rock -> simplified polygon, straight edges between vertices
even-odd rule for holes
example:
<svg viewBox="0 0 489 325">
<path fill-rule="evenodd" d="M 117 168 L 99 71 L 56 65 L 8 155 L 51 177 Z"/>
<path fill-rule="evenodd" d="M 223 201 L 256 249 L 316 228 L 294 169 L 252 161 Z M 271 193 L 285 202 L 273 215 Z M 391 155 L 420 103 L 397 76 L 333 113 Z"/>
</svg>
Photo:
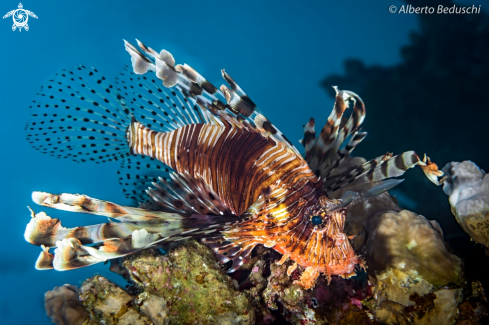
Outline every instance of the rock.
<svg viewBox="0 0 489 325">
<path fill-rule="evenodd" d="M 368 237 L 368 235 L 365 228 L 364 228 L 362 224 L 353 221 L 347 223 L 344 230 L 345 234 L 350 238 L 350 242 L 352 246 L 352 247 L 355 251 L 357 253 L 361 252 L 367 241 Z M 353 236 L 353 238 L 350 237 Z"/>
<path fill-rule="evenodd" d="M 462 324 L 478 324 L 481 318 L 486 318 L 486 322 L 489 315 L 489 310 L 487 304 L 482 302 L 472 301 L 465 301 L 458 305 L 459 314 L 458 321 Z"/>
<path fill-rule="evenodd" d="M 117 323 L 117 325 L 153 325 L 153 323 L 147 318 L 143 316 L 138 313 L 133 309 L 130 309 L 120 317 Z"/>
<path fill-rule="evenodd" d="M 461 284 L 462 280 L 462 271 L 460 259 L 451 253 L 448 246 L 443 239 L 443 235 L 441 229 L 436 221 L 431 221 L 422 216 L 406 210 L 374 214 L 368 224 L 368 230 L 369 240 L 367 246 L 367 263 L 370 273 L 382 273 L 390 268 L 397 268 L 409 274 L 415 273 L 415 277 L 422 277 L 431 284 L 438 285 L 445 285 L 451 283 Z"/>
<path fill-rule="evenodd" d="M 88 313 L 79 300 L 77 293 L 77 287 L 67 284 L 60 287 L 56 287 L 52 290 L 45 293 L 45 309 L 48 316 L 55 325 L 80 325 L 88 318 Z"/>
<path fill-rule="evenodd" d="M 217 317 L 215 322 L 209 324 L 214 325 L 250 325 L 250 319 L 248 316 L 244 315 L 239 315 L 234 312 L 230 311 L 220 315 Z"/>
<path fill-rule="evenodd" d="M 418 325 L 443 324 L 450 325 L 455 323 L 455 318 L 458 313 L 457 305 L 461 302 L 462 298 L 461 293 L 461 289 L 442 289 L 435 292 L 436 298 L 433 302 L 434 302 L 434 307 L 429 310 L 420 318 L 416 317 L 413 324 Z"/>
<path fill-rule="evenodd" d="M 169 310 L 167 307 L 167 301 L 164 299 L 155 295 L 148 294 L 147 292 L 143 292 L 138 296 L 136 300 L 136 304 L 140 306 L 140 313 L 148 318 L 152 321 L 154 325 L 164 325 L 168 324 L 169 320 L 168 316 L 169 314 Z"/>
<path fill-rule="evenodd" d="M 375 309 L 374 313 L 377 320 L 383 323 L 387 324 L 404 325 L 408 325 L 409 322 L 404 312 L 404 306 L 400 304 L 390 301 L 384 301 Z"/>
<path fill-rule="evenodd" d="M 447 177 L 442 188 L 449 197 L 452 212 L 463 229 L 468 234 L 477 242 L 489 248 L 489 176 L 471 161 L 465 161 L 463 162 L 452 162 L 448 164 L 442 169 Z"/>
<path fill-rule="evenodd" d="M 120 325 L 125 324 L 144 325 L 153 323 L 146 317 L 141 315 L 133 306 L 134 297 L 105 278 L 97 275 L 84 281 L 80 289 L 79 298 L 89 313 L 91 321 L 108 325 Z"/>
<path fill-rule="evenodd" d="M 376 276 L 377 282 L 374 289 L 377 301 L 391 301 L 399 304 L 405 307 L 414 305 L 414 301 L 410 300 L 410 296 L 415 293 L 421 296 L 425 295 L 431 292 L 433 286 L 414 271 L 407 271 L 394 268 Z"/>
<path fill-rule="evenodd" d="M 267 286 L 262 293 L 262 297 L 269 309 L 276 310 L 280 307 L 277 304 L 278 301 L 288 313 L 294 313 L 301 312 L 306 306 L 304 297 L 305 293 L 304 288 L 296 284 L 293 284 L 293 277 L 287 275 L 287 268 L 293 264 L 291 260 L 281 265 L 273 263 L 270 266 L 270 271 L 271 273 L 267 280 Z M 297 275 L 299 271 L 295 270 L 293 274 Z"/>
</svg>

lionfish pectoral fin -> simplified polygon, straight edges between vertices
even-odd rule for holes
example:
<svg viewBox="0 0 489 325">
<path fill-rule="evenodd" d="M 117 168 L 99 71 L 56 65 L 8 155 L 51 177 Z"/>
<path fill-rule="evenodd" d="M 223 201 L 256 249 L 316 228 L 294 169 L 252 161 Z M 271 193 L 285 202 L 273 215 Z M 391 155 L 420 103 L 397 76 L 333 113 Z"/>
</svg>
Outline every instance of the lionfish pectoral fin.
<svg viewBox="0 0 489 325">
<path fill-rule="evenodd" d="M 380 182 L 372 188 L 368 190 L 364 195 L 363 193 L 363 198 L 367 199 L 381 194 L 392 189 L 404 181 L 404 179 L 390 179 L 388 180 L 382 181 Z"/>
<path fill-rule="evenodd" d="M 222 264 L 233 261 L 231 268 L 227 270 L 227 273 L 231 273 L 235 271 L 244 263 L 246 258 L 250 255 L 253 249 L 258 243 L 251 241 L 246 242 L 246 241 L 237 243 L 232 241 L 232 239 L 228 239 L 223 235 L 219 236 L 203 238 L 202 242 L 211 248 L 215 254 Z"/>
<path fill-rule="evenodd" d="M 234 256 L 232 258 L 233 263 L 231 267 L 227 270 L 227 273 L 232 273 L 239 269 L 245 262 L 247 257 L 250 255 L 254 247 L 255 246 L 251 247 L 250 247 L 243 249 L 238 253 Z"/>
<path fill-rule="evenodd" d="M 148 206 L 151 201 L 150 195 L 147 192 L 148 189 L 154 187 L 153 183 L 157 183 L 159 179 L 169 180 L 171 169 L 166 165 L 154 158 L 141 155 L 132 155 L 124 159 L 117 171 L 119 183 L 124 194 L 127 199 L 135 200 L 142 206 Z M 151 206 L 148 207 L 152 210 Z"/>
<path fill-rule="evenodd" d="M 145 229 L 134 231 L 131 236 L 123 239 L 113 239 L 107 240 L 102 244 L 91 246 L 83 246 L 79 240 L 75 238 L 64 239 L 56 243 L 55 255 L 53 263 L 55 269 L 59 271 L 74 269 L 91 265 L 107 261 L 107 260 L 121 257 L 135 252 L 142 249 L 149 247 L 162 238 L 157 234 L 150 234 Z"/>
<path fill-rule="evenodd" d="M 53 269 L 54 267 L 53 265 L 54 255 L 49 252 L 49 248 L 44 246 L 45 245 L 41 245 L 42 250 L 35 264 L 35 269 L 40 270 L 44 270 Z"/>
<path fill-rule="evenodd" d="M 94 244 L 104 242 L 108 240 L 125 238 L 132 235 L 136 231 L 148 229 L 154 233 L 158 233 L 167 236 L 171 236 L 182 233 L 188 227 L 185 223 L 178 220 L 165 220 L 160 223 L 150 222 L 111 222 L 100 224 L 71 228 L 63 227 L 59 219 L 53 219 L 43 212 L 39 212 L 30 221 L 26 227 L 24 235 L 25 240 L 31 244 L 43 247 L 55 247 L 59 241 L 71 238 L 77 239 L 82 244 Z M 47 249 L 42 250 L 47 253 Z"/>
<path fill-rule="evenodd" d="M 127 198 L 137 200 L 142 208 L 151 210 L 189 214 L 211 215 L 224 215 L 229 216 L 234 214 L 233 210 L 221 200 L 219 196 L 212 190 L 200 176 L 193 176 L 188 172 L 184 172 L 178 173 L 173 171 L 167 166 L 155 158 L 141 155 L 135 155 L 124 159 L 118 172 L 119 176 L 119 182 Z"/>
<path fill-rule="evenodd" d="M 84 213 L 104 216 L 122 221 L 137 222 L 149 221 L 161 218 L 178 220 L 181 219 L 181 214 L 147 210 L 138 208 L 123 206 L 107 201 L 97 199 L 84 195 L 64 193 L 60 194 L 53 194 L 45 192 L 34 191 L 32 195 L 33 201 L 39 205 L 66 211 Z"/>
<path fill-rule="evenodd" d="M 222 215 L 227 217 L 235 215 L 234 211 L 229 205 L 225 204 L 214 190 L 199 176 L 192 177 L 187 171 L 183 173 L 170 173 L 172 183 L 160 178 L 158 183 L 153 183 L 154 188 L 147 189 L 147 192 L 152 201 L 162 209 L 166 211 L 174 211 L 179 213 L 183 213 L 207 215 Z"/>
<path fill-rule="evenodd" d="M 431 161 L 429 157 L 427 157 L 425 153 L 422 162 L 420 159 L 419 164 L 419 165 L 425 174 L 428 179 L 433 183 L 438 186 L 442 185 L 445 179 L 445 178 L 438 179 L 439 177 L 443 177 L 444 173 L 440 170 L 439 170 L 437 165 Z"/>
<path fill-rule="evenodd" d="M 378 182 L 387 179 L 403 175 L 407 170 L 414 167 L 419 164 L 422 165 L 423 163 L 414 151 L 407 151 L 403 153 L 386 159 L 386 155 L 382 155 L 363 164 L 360 167 L 335 175 L 325 182 L 325 189 L 329 192 L 333 192 L 339 189 L 353 184 L 356 180 L 360 180 L 361 183 Z"/>
<path fill-rule="evenodd" d="M 74 269 L 91 265 L 106 261 L 106 259 L 102 259 L 92 256 L 88 250 L 86 246 L 82 246 L 80 241 L 75 238 L 69 238 L 56 242 L 57 246 L 54 257 L 53 264 L 54 269 L 58 271 L 62 271 Z"/>
<path fill-rule="evenodd" d="M 53 263 L 54 269 L 61 271 L 79 268 L 107 261 L 108 260 L 122 257 L 133 253 L 143 249 L 151 247 L 161 242 L 166 240 L 171 237 L 164 237 L 160 234 L 156 233 L 150 233 L 144 229 L 139 230 L 134 230 L 131 235 L 125 238 L 117 239 L 109 239 L 100 244 L 92 246 L 83 246 L 79 240 L 75 238 L 68 238 L 56 242 L 57 247 L 55 250 L 55 255 Z M 189 237 L 177 238 L 180 236 L 176 236 L 177 240 Z"/>
<path fill-rule="evenodd" d="M 85 246 L 76 238 L 67 238 L 56 242 L 56 246 L 54 258 L 52 262 L 54 269 L 59 270 L 68 270 L 91 265 L 122 257 L 136 252 L 140 250 L 156 246 L 164 242 L 173 242 L 187 239 L 198 234 L 204 234 L 208 231 L 197 228 L 184 231 L 176 230 L 172 234 L 165 232 L 160 233 L 150 232 L 143 228 L 139 230 L 135 230 L 128 236 L 124 238 L 119 238 L 107 239 L 102 243 L 91 246 Z M 243 255 L 247 256 L 250 252 L 233 252 L 233 259 Z M 49 256 L 44 256 L 43 260 L 49 260 Z"/>
<path fill-rule="evenodd" d="M 36 264 L 37 269 L 48 269 L 52 267 L 58 270 L 67 270 L 104 262 L 110 259 L 118 258 L 161 243 L 181 240 L 198 235 L 207 235 L 224 229 L 242 221 L 242 218 L 210 215 L 168 213 L 159 211 L 153 211 L 116 205 L 110 202 L 94 199 L 83 195 L 63 194 L 58 195 L 42 192 L 35 192 L 33 196 L 35 202 L 41 205 L 63 210 L 93 214 L 102 215 L 122 221 L 74 228 L 68 228 L 62 227 L 59 219 L 52 219 L 43 212 L 34 215 L 26 227 L 25 238 L 30 243 L 41 246 L 56 247 L 54 257 L 50 254 L 48 249 L 44 248 Z M 250 253 L 238 247 L 230 253 L 230 256 L 246 256 Z M 93 246 L 84 246 L 84 244 L 96 244 Z"/>
</svg>

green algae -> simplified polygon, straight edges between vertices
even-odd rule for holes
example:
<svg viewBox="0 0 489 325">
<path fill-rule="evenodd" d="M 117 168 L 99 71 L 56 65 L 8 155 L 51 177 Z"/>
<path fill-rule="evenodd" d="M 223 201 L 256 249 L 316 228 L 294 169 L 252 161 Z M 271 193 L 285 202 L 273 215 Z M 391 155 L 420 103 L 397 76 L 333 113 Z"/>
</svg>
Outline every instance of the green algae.
<svg viewBox="0 0 489 325">
<path fill-rule="evenodd" d="M 150 249 L 131 255 L 121 261 L 122 270 L 126 278 L 132 282 L 136 290 L 154 295 L 163 298 L 167 303 L 169 324 L 208 324 L 216 322 L 222 314 L 236 315 L 237 324 L 253 324 L 255 311 L 246 293 L 237 291 L 230 277 L 224 273 L 220 266 L 216 261 L 213 253 L 209 248 L 192 239 L 171 250 L 168 255 L 162 255 L 158 250 Z"/>
</svg>

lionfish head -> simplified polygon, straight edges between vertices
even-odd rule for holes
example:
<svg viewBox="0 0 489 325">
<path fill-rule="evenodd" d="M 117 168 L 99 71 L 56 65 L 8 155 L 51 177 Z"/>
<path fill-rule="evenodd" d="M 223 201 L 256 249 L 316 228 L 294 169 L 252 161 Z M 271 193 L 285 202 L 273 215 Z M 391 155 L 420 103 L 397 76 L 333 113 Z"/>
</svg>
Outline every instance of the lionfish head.
<svg viewBox="0 0 489 325">
<path fill-rule="evenodd" d="M 329 283 L 332 275 L 338 275 L 347 278 L 355 275 L 355 266 L 358 264 L 363 265 L 362 259 L 356 255 L 344 231 L 346 211 L 352 200 L 351 198 L 339 199 L 331 199 L 324 195 L 320 197 L 315 203 L 304 210 L 304 217 L 308 222 L 307 239 L 304 246 L 301 246 L 301 253 L 297 256 L 293 253 L 291 254 L 298 262 L 302 266 L 306 268 L 298 282 L 305 288 L 310 288 L 314 287 L 315 282 L 320 273 L 324 273 Z"/>
<path fill-rule="evenodd" d="M 305 215 L 313 227 L 319 230 L 322 229 L 326 230 L 333 226 L 340 226 L 340 224 L 344 223 L 344 219 L 346 211 L 346 207 L 343 207 L 342 200 L 338 199 L 330 199 L 325 196 L 321 196 L 315 204 L 306 209 Z"/>
</svg>

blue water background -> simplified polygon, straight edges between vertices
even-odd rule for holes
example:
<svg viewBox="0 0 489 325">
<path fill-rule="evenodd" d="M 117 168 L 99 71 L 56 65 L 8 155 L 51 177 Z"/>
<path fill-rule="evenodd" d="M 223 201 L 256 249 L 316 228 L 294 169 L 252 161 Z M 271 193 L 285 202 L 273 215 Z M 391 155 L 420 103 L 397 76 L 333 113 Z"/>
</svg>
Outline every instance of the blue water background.
<svg viewBox="0 0 489 325">
<path fill-rule="evenodd" d="M 334 103 L 319 86 L 320 80 L 331 73 L 341 72 L 343 59 L 351 57 L 359 58 L 368 64 L 392 65 L 400 61 L 399 47 L 407 43 L 409 31 L 416 29 L 416 16 L 389 14 L 388 6 L 403 4 L 397 0 L 365 1 L 291 1 L 252 1 L 23 1 L 24 8 L 33 11 L 39 18 L 29 18 L 30 31 L 12 32 L 12 18 L 0 20 L 0 110 L 0 147 L 1 151 L 0 168 L 1 235 L 0 264 L 0 325 L 51 324 L 44 312 L 43 293 L 55 286 L 67 283 L 78 285 L 89 276 L 99 272 L 123 285 L 122 279 L 108 271 L 108 265 L 99 265 L 69 272 L 35 271 L 33 265 L 41 250 L 24 241 L 23 234 L 30 217 L 27 206 L 62 220 L 63 226 L 69 227 L 105 222 L 106 218 L 54 211 L 34 205 L 30 199 L 32 191 L 80 193 L 122 204 L 129 204 L 120 191 L 115 172 L 119 164 L 80 164 L 43 155 L 29 146 L 24 135 L 24 129 L 29 113 L 29 105 L 40 86 L 62 68 L 69 68 L 80 63 L 97 68 L 110 82 L 130 59 L 124 48 L 122 38 L 133 42 L 136 37 L 155 50 L 168 49 L 179 63 L 187 63 L 216 85 L 222 84 L 220 69 L 225 68 L 266 114 L 297 146 L 302 134 L 302 127 L 313 115 L 322 126 Z M 4 14 L 18 6 L 18 1 L 5 0 L 0 3 L 0 13 Z M 370 110 L 367 118 L 376 114 Z"/>
</svg>

